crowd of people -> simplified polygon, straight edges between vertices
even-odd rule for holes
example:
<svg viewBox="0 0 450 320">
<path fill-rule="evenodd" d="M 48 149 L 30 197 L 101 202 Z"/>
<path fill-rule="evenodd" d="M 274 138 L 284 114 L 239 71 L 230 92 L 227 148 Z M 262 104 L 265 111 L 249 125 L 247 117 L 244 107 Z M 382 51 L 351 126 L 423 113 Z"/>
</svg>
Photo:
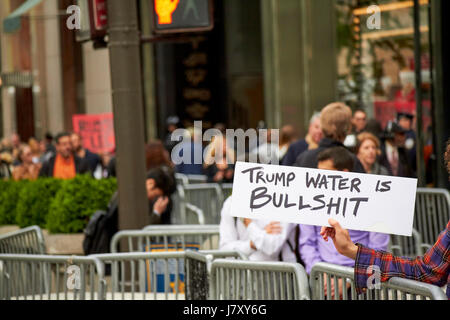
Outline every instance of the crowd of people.
<svg viewBox="0 0 450 320">
<path fill-rule="evenodd" d="M 370 262 L 378 265 L 382 271 L 382 282 L 393 276 L 398 276 L 431 283 L 442 286 L 446 283 L 450 270 L 448 255 L 450 251 L 450 221 L 447 230 L 440 235 L 437 243 L 425 256 L 414 259 L 397 258 L 386 252 L 389 241 L 389 234 L 342 229 L 337 221 L 329 220 L 331 228 L 261 220 L 255 220 L 233 217 L 232 208 L 232 195 L 224 203 L 221 214 L 220 231 L 220 249 L 229 250 L 239 250 L 247 254 L 249 260 L 298 262 L 302 264 L 308 274 L 316 262 L 323 262 L 352 267 L 356 265 L 357 285 L 359 294 L 365 287 L 370 273 L 366 272 Z M 412 115 L 400 113 L 397 120 L 389 122 L 384 131 L 374 130 L 380 125 L 368 126 L 365 112 L 361 110 L 354 112 L 343 103 L 332 103 L 311 118 L 307 137 L 291 144 L 282 162 L 282 165 L 352 172 L 407 177 L 415 177 L 414 133 L 412 129 Z M 333 279 L 331 284 L 324 285 L 338 286 L 340 295 L 346 289 L 343 282 L 335 283 Z M 446 155 L 446 161 L 450 165 L 450 143 Z M 446 294 L 450 297 L 450 288 Z"/>
</svg>

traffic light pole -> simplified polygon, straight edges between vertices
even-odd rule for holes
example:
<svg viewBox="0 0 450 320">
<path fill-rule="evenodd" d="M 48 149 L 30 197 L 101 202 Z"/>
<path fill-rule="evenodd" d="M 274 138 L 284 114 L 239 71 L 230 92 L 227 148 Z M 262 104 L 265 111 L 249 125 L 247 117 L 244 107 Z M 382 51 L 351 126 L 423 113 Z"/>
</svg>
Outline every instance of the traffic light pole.
<svg viewBox="0 0 450 320">
<path fill-rule="evenodd" d="M 139 229 L 148 224 L 148 202 L 145 187 L 146 170 L 145 165 L 145 147 L 144 120 L 141 81 L 140 35 L 138 27 L 137 5 L 136 0 L 108 0 L 108 25 L 110 62 L 115 133 L 116 141 L 116 168 L 118 181 L 119 203 L 119 229 Z"/>
</svg>

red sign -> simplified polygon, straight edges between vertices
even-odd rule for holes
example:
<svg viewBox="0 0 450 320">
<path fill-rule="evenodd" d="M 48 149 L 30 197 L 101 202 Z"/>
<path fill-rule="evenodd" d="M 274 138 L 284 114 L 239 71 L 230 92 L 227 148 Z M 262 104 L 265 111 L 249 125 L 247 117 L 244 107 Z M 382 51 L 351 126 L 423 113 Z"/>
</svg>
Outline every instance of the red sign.
<svg viewBox="0 0 450 320">
<path fill-rule="evenodd" d="M 115 148 L 115 139 L 113 121 L 113 113 L 106 113 L 108 114 L 88 115 L 73 115 L 73 125 L 74 131 L 82 137 L 83 143 L 83 147 L 95 153 L 101 154 L 99 153 L 112 152 Z"/>
<path fill-rule="evenodd" d="M 107 11 L 107 7 L 106 0 L 94 0 L 93 3 L 94 23 L 96 31 L 97 30 L 105 30 L 107 27 L 108 22 Z"/>
</svg>

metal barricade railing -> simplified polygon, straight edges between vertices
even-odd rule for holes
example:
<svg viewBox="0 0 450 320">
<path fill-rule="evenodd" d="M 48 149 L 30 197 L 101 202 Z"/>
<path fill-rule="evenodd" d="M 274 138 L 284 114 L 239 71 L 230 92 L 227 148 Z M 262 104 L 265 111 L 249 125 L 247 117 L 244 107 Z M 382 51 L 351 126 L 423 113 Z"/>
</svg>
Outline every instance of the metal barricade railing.
<svg viewBox="0 0 450 320">
<path fill-rule="evenodd" d="M 203 183 L 207 183 L 207 176 L 205 175 L 193 175 L 189 174 L 187 175 L 186 175 L 189 184 L 196 184 Z"/>
<path fill-rule="evenodd" d="M 195 249 L 218 249 L 219 243 L 219 225 L 193 225 L 175 226 L 171 225 L 167 226 L 160 225 L 158 226 L 149 226 L 142 230 L 126 230 L 120 231 L 114 235 L 111 241 L 111 252 L 115 253 L 119 252 L 119 246 L 120 242 L 125 241 L 128 247 L 127 252 L 139 252 L 155 250 L 184 250 L 188 247 Z"/>
<path fill-rule="evenodd" d="M 415 206 L 414 227 L 420 233 L 425 251 L 433 246 L 439 235 L 446 227 L 450 219 L 450 195 L 447 189 L 418 188 L 417 190 Z"/>
<path fill-rule="evenodd" d="M 171 214 L 171 224 L 205 224 L 205 216 L 203 210 L 196 206 L 187 202 L 186 202 L 184 189 L 181 185 L 177 185 L 177 191 L 171 196 L 172 200 L 173 206 Z"/>
<path fill-rule="evenodd" d="M 46 249 L 45 240 L 41 229 L 37 226 L 33 226 L 22 229 L 0 236 L 0 254 L 46 254 Z"/>
<path fill-rule="evenodd" d="M 360 295 L 357 295 L 354 279 L 354 268 L 320 262 L 314 265 L 311 271 L 310 278 L 310 283 L 312 298 L 314 300 L 421 300 L 425 299 L 440 300 L 446 300 L 447 298 L 443 290 L 436 286 L 407 279 L 397 278 L 391 278 L 389 281 L 380 283 L 380 289 L 371 289 Z M 333 282 L 340 284 L 332 286 L 327 285 L 325 289 L 325 283 L 329 284 Z"/>
<path fill-rule="evenodd" d="M 191 184 L 181 187 L 184 191 L 179 193 L 184 195 L 184 203 L 189 203 L 196 206 L 202 210 L 205 216 L 205 224 L 220 224 L 220 213 L 222 206 L 224 200 L 222 190 L 219 184 L 215 183 L 200 183 L 198 184 Z"/>
<path fill-rule="evenodd" d="M 33 255 L 3 254 L 0 257 L 0 300 L 100 300 L 103 296 L 105 283 L 104 280 L 104 271 L 102 263 L 94 257 Z"/>
<path fill-rule="evenodd" d="M 300 264 L 283 262 L 266 262 L 238 261 L 220 259 L 213 261 L 211 266 L 210 283 L 210 298 L 216 300 L 258 300 L 262 299 L 269 300 L 310 300 L 310 292 L 308 278 L 306 272 Z"/>
<path fill-rule="evenodd" d="M 188 295 L 190 299 L 204 299 L 208 297 L 203 293 L 208 292 L 208 282 L 204 279 L 208 279 L 211 261 L 217 257 L 221 258 L 225 257 L 238 259 L 245 258 L 242 254 L 232 251 L 211 251 L 201 251 L 197 252 L 183 251 L 174 252 L 130 253 L 101 254 L 92 256 L 104 263 L 104 268 L 111 268 L 111 277 L 106 278 L 105 300 L 185 300 Z"/>
<path fill-rule="evenodd" d="M 390 235 L 390 241 L 388 247 L 388 251 L 393 253 L 394 255 L 408 257 L 412 258 L 423 255 L 425 251 L 423 247 L 420 234 L 417 230 L 413 229 L 411 237 L 396 235 Z"/>
<path fill-rule="evenodd" d="M 225 183 L 220 185 L 222 190 L 223 195 L 223 199 L 224 201 L 229 197 L 232 195 L 233 184 L 231 183 Z"/>
<path fill-rule="evenodd" d="M 175 177 L 177 184 L 180 184 L 185 185 L 189 183 L 188 177 L 186 175 L 178 173 L 175 173 Z"/>
</svg>

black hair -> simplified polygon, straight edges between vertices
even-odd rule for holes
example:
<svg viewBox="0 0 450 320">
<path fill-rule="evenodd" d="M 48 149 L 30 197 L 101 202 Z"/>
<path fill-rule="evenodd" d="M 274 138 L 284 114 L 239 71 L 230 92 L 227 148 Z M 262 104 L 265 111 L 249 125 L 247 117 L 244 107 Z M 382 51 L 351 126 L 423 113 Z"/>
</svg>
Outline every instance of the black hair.
<svg viewBox="0 0 450 320">
<path fill-rule="evenodd" d="M 318 158 L 318 162 L 326 161 L 328 160 L 332 160 L 334 166 L 337 170 L 342 171 L 346 169 L 352 172 L 354 165 L 354 160 L 350 151 L 343 147 L 337 147 L 329 148 L 319 153 Z"/>
<path fill-rule="evenodd" d="M 63 133 L 59 133 L 55 138 L 56 143 L 59 144 L 59 140 L 64 137 L 69 137 L 71 136 L 70 133 L 66 132 L 61 132 Z"/>
<path fill-rule="evenodd" d="M 48 131 L 45 135 L 45 139 L 49 140 L 47 141 L 52 141 L 53 139 L 53 135 L 49 132 Z"/>
<path fill-rule="evenodd" d="M 166 166 L 159 166 L 161 167 L 154 168 L 148 171 L 146 179 L 153 179 L 155 182 L 155 187 L 162 190 L 162 191 L 165 196 L 169 196 L 176 191 L 176 183 L 172 169 Z"/>
</svg>

